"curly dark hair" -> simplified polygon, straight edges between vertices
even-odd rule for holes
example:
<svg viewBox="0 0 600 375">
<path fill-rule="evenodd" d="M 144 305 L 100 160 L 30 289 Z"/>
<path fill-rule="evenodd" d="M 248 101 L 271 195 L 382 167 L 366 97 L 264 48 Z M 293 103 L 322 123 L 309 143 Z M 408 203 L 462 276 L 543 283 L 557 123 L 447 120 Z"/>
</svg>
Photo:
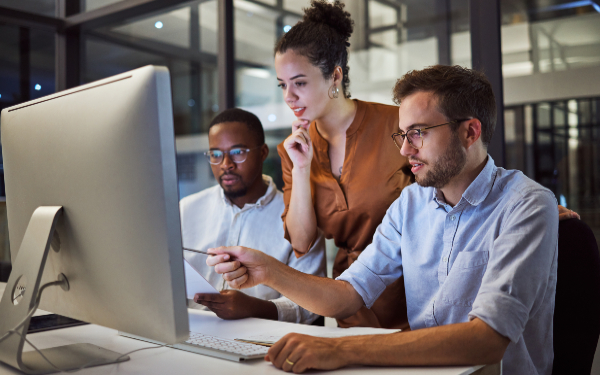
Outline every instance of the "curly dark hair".
<svg viewBox="0 0 600 375">
<path fill-rule="evenodd" d="M 483 144 L 488 147 L 495 129 L 497 118 L 497 111 L 494 94 L 490 83 L 484 73 L 459 66 L 434 65 L 421 70 L 414 70 L 407 73 L 397 81 L 393 90 L 393 101 L 400 106 L 402 100 L 414 93 L 421 91 L 433 92 L 438 100 L 438 109 L 449 121 L 471 117 L 476 118 L 482 123 L 482 133 L 481 137 Z M 459 126 L 455 125 L 454 130 Z"/>
<path fill-rule="evenodd" d="M 353 29 L 353 22 L 348 12 L 343 10 L 345 5 L 338 0 L 332 3 L 322 0 L 312 0 L 310 8 L 304 9 L 304 17 L 277 41 L 274 51 L 276 53 L 284 53 L 289 49 L 301 55 L 306 56 L 313 65 L 319 67 L 325 79 L 329 79 L 332 75 L 336 66 L 341 66 L 343 74 L 342 87 L 345 98 L 351 97 L 348 88 L 349 84 L 348 49 L 350 45 L 348 41 Z"/>
</svg>

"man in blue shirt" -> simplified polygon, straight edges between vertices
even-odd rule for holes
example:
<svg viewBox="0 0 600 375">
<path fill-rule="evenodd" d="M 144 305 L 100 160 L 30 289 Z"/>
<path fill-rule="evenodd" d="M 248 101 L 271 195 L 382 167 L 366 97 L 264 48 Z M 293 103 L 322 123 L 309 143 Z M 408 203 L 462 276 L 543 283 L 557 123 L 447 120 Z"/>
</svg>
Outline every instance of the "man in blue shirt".
<svg viewBox="0 0 600 375">
<path fill-rule="evenodd" d="M 409 159 L 417 183 L 407 187 L 389 209 L 370 245 L 350 268 L 335 280 L 305 275 L 276 262 L 257 251 L 240 247 L 210 249 L 215 254 L 206 261 L 234 287 L 245 288 L 261 283 L 273 288 L 308 310 L 321 315 L 343 318 L 352 314 L 365 304 L 369 308 L 385 288 L 400 276 L 404 275 L 409 321 L 412 331 L 395 334 L 329 339 L 292 334 L 286 336 L 272 347 L 267 358 L 284 371 L 302 372 L 310 368 L 333 369 L 353 364 L 374 365 L 458 365 L 495 363 L 502 360 L 504 374 L 551 374 L 553 358 L 552 326 L 556 283 L 558 215 L 553 193 L 518 172 L 496 167 L 486 151 L 495 127 L 496 109 L 491 85 L 482 73 L 460 67 L 436 66 L 410 72 L 397 82 L 393 97 L 399 105 L 399 132 L 392 136 L 401 153 Z"/>
</svg>

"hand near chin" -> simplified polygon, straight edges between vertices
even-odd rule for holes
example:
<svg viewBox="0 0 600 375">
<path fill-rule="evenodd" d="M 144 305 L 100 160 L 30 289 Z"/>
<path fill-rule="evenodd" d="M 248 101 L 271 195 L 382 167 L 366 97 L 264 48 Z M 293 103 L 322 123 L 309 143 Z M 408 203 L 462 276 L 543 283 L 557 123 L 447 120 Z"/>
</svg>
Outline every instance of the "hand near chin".
<svg viewBox="0 0 600 375">
<path fill-rule="evenodd" d="M 238 246 L 231 247 L 220 247 L 207 250 L 212 255 L 207 258 L 207 265 L 214 267 L 215 272 L 219 273 L 232 289 L 243 289 L 252 287 L 267 282 L 267 276 L 268 264 L 275 259 L 257 250 Z"/>
<path fill-rule="evenodd" d="M 308 130 L 310 123 L 308 120 L 296 120 L 292 125 L 292 133 L 284 142 L 284 147 L 295 167 L 303 168 L 310 167 L 313 155 L 313 145 Z"/>
</svg>

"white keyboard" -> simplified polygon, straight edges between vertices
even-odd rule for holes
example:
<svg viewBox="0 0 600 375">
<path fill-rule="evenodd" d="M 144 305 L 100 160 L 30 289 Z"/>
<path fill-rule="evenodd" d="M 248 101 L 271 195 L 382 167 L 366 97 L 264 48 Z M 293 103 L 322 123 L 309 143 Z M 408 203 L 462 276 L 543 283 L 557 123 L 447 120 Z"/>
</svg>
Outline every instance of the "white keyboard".
<svg viewBox="0 0 600 375">
<path fill-rule="evenodd" d="M 236 341 L 203 334 L 195 332 L 190 332 L 190 338 L 186 342 L 173 345 L 171 346 L 175 348 L 196 353 L 235 361 L 242 361 L 250 359 L 255 359 L 262 358 L 267 354 L 269 347 Z"/>
</svg>

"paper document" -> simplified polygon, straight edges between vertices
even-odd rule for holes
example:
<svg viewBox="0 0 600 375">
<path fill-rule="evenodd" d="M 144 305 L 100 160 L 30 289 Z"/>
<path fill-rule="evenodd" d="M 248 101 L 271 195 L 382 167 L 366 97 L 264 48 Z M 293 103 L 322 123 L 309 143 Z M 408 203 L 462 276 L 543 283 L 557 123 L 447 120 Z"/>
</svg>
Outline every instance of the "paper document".
<svg viewBox="0 0 600 375">
<path fill-rule="evenodd" d="M 186 290 L 187 298 L 193 300 L 195 294 L 197 293 L 220 294 L 184 257 L 184 266 L 186 286 Z"/>
<path fill-rule="evenodd" d="M 365 327 L 356 327 L 343 329 L 337 328 L 330 328 L 330 329 L 321 326 L 319 331 L 309 333 L 301 332 L 303 333 L 318 337 L 329 338 L 336 338 L 350 336 L 381 334 L 387 334 L 401 332 L 401 329 L 376 329 Z M 252 335 L 242 338 L 236 338 L 237 341 L 248 342 L 260 345 L 271 346 L 286 334 L 272 332 L 258 335 Z"/>
</svg>

